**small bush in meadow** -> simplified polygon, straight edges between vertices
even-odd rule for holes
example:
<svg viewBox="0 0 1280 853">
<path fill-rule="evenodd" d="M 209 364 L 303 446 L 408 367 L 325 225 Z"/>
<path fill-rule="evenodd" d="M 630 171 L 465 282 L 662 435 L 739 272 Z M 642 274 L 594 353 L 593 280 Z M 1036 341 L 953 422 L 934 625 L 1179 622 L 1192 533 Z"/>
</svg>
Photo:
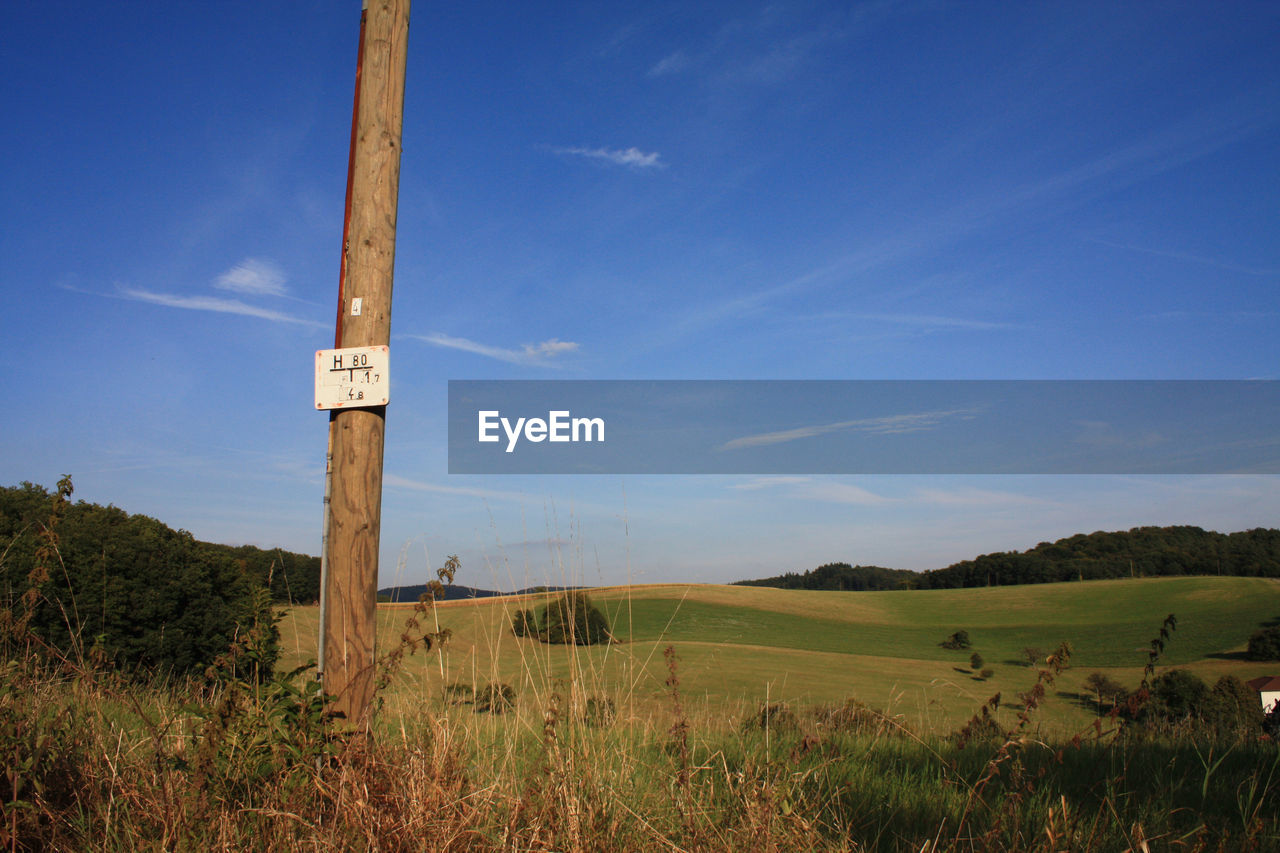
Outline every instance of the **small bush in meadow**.
<svg viewBox="0 0 1280 853">
<path fill-rule="evenodd" d="M 443 689 L 446 703 L 452 705 L 457 705 L 468 704 L 474 701 L 475 697 L 475 691 L 472 685 L 461 682 L 454 682 L 446 685 Z"/>
<path fill-rule="evenodd" d="M 607 643 L 612 639 L 607 618 L 593 603 L 588 595 L 582 592 L 570 592 L 558 597 L 540 608 L 537 621 L 539 639 L 547 643 L 560 644 L 591 645 Z"/>
<path fill-rule="evenodd" d="M 757 712 L 745 720 L 743 726 L 747 730 L 756 729 L 760 730 L 771 729 L 795 728 L 797 721 L 796 714 L 785 703 L 766 703 L 761 706 Z"/>
<path fill-rule="evenodd" d="M 477 713 L 503 714 L 515 708 L 516 692 L 510 685 L 503 683 L 490 683 L 476 693 L 474 705 Z"/>
<path fill-rule="evenodd" d="M 813 721 L 820 728 L 835 732 L 843 732 L 870 735 L 899 734 L 906 733 L 907 729 L 904 722 L 900 716 L 891 716 L 854 698 L 848 698 L 841 704 L 820 706 L 813 711 Z"/>
</svg>

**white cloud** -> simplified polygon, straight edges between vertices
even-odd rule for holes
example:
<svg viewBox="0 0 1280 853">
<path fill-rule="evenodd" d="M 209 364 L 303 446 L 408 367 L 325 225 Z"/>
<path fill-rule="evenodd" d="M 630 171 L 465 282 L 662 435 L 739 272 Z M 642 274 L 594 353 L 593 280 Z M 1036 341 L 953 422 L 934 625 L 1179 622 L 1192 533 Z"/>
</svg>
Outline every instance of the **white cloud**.
<svg viewBox="0 0 1280 853">
<path fill-rule="evenodd" d="M 485 489 L 459 486 L 450 486 L 421 482 L 393 474 L 385 474 L 383 478 L 384 485 L 389 487 L 449 495 L 476 497 L 485 499 L 523 501 L 527 496 L 521 493 Z"/>
<path fill-rule="evenodd" d="M 944 329 L 994 330 L 1014 328 L 1013 324 L 936 315 L 859 313 L 843 315 L 851 319 L 860 319 L 869 321 L 930 329 Z"/>
<path fill-rule="evenodd" d="M 524 344 L 521 349 L 509 349 L 487 345 L 464 338 L 456 337 L 437 332 L 426 335 L 404 335 L 410 338 L 423 341 L 433 345 L 473 353 L 513 364 L 555 367 L 552 360 L 559 356 L 579 349 L 579 343 L 554 338 L 535 344 Z"/>
<path fill-rule="evenodd" d="M 250 316 L 268 320 L 320 328 L 324 328 L 326 324 L 247 304 L 238 300 L 205 296 L 185 296 L 174 294 L 158 293 L 139 289 L 121 288 L 117 293 L 122 298 L 170 307 Z"/>
<path fill-rule="evenodd" d="M 556 149 L 557 153 L 603 160 L 619 165 L 638 169 L 649 168 L 660 168 L 665 165 L 660 160 L 660 154 L 656 152 L 646 153 L 634 147 L 619 149 L 572 147 Z"/>
<path fill-rule="evenodd" d="M 248 258 L 221 275 L 214 281 L 214 288 L 252 296 L 282 296 L 287 294 L 284 285 L 286 279 L 280 268 L 269 262 Z"/>
<path fill-rule="evenodd" d="M 779 476 L 767 476 L 757 477 L 747 482 L 731 485 L 734 490 L 753 491 L 784 485 L 796 485 L 811 482 L 811 478 L 803 476 L 781 475 Z"/>
<path fill-rule="evenodd" d="M 951 489 L 924 488 L 917 491 L 912 499 L 918 502 L 954 508 L 987 508 L 1001 506 L 1027 507 L 1032 506 L 1051 507 L 1059 505 L 1051 499 L 1011 492 L 964 487 Z"/>
<path fill-rule="evenodd" d="M 731 486 L 734 490 L 751 491 L 782 488 L 788 496 L 796 499 L 832 503 L 868 506 L 892 503 L 898 500 L 877 494 L 854 484 L 825 479 L 815 479 L 810 477 L 785 475 L 756 477 L 746 482 Z"/>
<path fill-rule="evenodd" d="M 1052 499 L 1019 493 L 963 486 L 952 488 L 927 486 L 893 496 L 878 493 L 852 483 L 821 477 L 793 476 L 762 476 L 731 486 L 734 490 L 755 491 L 767 489 L 779 489 L 784 497 L 797 500 L 863 506 L 903 505 L 918 508 L 928 505 L 957 510 L 1002 507 L 1057 507 L 1058 503 Z"/>
<path fill-rule="evenodd" d="M 579 344 L 575 342 L 560 341 L 559 339 L 553 338 L 535 345 L 524 345 L 524 352 L 531 357 L 553 357 L 563 353 L 575 351 L 579 348 Z"/>
<path fill-rule="evenodd" d="M 1179 251 L 1145 247 L 1131 244 L 1113 242 L 1101 239 L 1093 239 L 1092 242 L 1113 248 L 1128 250 L 1159 257 L 1186 261 L 1252 276 L 1265 277 L 1273 277 L 1280 274 L 1280 270 L 1241 264 Z"/>
<path fill-rule="evenodd" d="M 871 506 L 897 502 L 899 500 L 877 494 L 861 487 L 851 484 L 832 481 L 817 481 L 799 490 L 798 494 L 804 498 L 832 503 L 847 504 L 861 506 Z"/>
<path fill-rule="evenodd" d="M 852 431 L 883 435 L 916 432 L 936 427 L 943 421 L 950 418 L 972 416 L 973 412 L 969 408 L 943 411 L 923 412 L 854 420 L 800 427 L 792 429 L 736 438 L 720 446 L 717 450 L 724 451 L 778 444 L 840 431 Z"/>
<path fill-rule="evenodd" d="M 676 51 L 660 60 L 647 72 L 647 76 L 652 78 L 681 72 L 691 64 L 687 55 L 682 51 Z"/>
</svg>

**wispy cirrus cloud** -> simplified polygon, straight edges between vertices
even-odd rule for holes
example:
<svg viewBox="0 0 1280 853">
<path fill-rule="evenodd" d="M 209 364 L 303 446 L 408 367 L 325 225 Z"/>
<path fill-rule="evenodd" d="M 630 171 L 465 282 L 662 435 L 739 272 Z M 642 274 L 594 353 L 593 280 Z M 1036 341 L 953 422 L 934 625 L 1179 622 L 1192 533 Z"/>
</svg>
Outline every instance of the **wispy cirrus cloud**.
<svg viewBox="0 0 1280 853">
<path fill-rule="evenodd" d="M 821 73 L 822 61 L 829 48 L 861 35 L 867 35 L 898 10 L 899 0 L 860 3 L 856 8 L 834 12 L 815 21 L 774 4 L 731 19 L 701 36 L 693 35 L 685 46 L 668 53 L 649 67 L 645 75 L 651 79 L 677 75 L 689 71 L 701 72 L 708 80 L 720 85 L 764 84 L 780 85 L 804 72 Z"/>
<path fill-rule="evenodd" d="M 720 452 L 773 445 L 838 432 L 848 431 L 882 435 L 917 432 L 935 428 L 948 419 L 973 417 L 973 409 L 954 409 L 950 410 L 902 414 L 873 418 L 860 419 L 800 427 L 792 429 L 741 437 L 729 441 L 717 448 Z"/>
<path fill-rule="evenodd" d="M 860 506 L 877 506 L 900 502 L 900 499 L 881 495 L 851 483 L 825 480 L 818 480 L 806 485 L 799 490 L 798 494 L 805 499 L 830 503 Z"/>
<path fill-rule="evenodd" d="M 841 315 L 846 319 L 863 320 L 879 323 L 913 328 L 928 331 L 948 329 L 963 330 L 995 330 L 1016 328 L 1015 324 L 939 315 L 857 313 Z"/>
<path fill-rule="evenodd" d="M 994 186 L 974 194 L 914 224 L 866 239 L 861 245 L 814 268 L 773 285 L 690 308 L 674 319 L 674 333 L 684 336 L 700 332 L 703 328 L 741 319 L 764 310 L 782 300 L 847 283 L 874 270 L 891 268 L 978 232 L 1003 228 L 1011 218 L 1024 220 L 1080 204 L 1185 165 L 1260 132 L 1274 121 L 1260 98 L 1253 98 L 1237 113 L 1209 110 L 1197 112 L 1127 144 L 1062 169 L 1020 182 Z M 1236 271 L 1249 274 L 1268 273 L 1268 269 L 1239 266 Z"/>
<path fill-rule="evenodd" d="M 326 327 L 324 323 L 249 304 L 239 300 L 212 296 L 191 296 L 167 293 L 162 293 L 133 288 L 118 288 L 116 295 L 121 298 L 169 307 L 193 310 L 249 316 L 267 320 L 319 328 Z"/>
<path fill-rule="evenodd" d="M 930 486 L 894 494 L 883 494 L 853 483 L 822 477 L 796 476 L 763 476 L 730 486 L 734 490 L 745 491 L 776 490 L 784 497 L 797 500 L 863 506 L 882 506 L 896 504 L 906 504 L 914 506 L 932 506 L 958 510 L 1013 506 L 1022 507 L 1036 506 L 1047 507 L 1059 506 L 1055 500 L 1016 492 L 980 488 L 964 485 L 949 488 Z"/>
<path fill-rule="evenodd" d="M 922 488 L 913 493 L 911 500 L 919 503 L 957 509 L 979 509 L 995 507 L 1051 507 L 1058 506 L 1057 502 L 1048 498 L 1015 492 L 967 487 L 954 488 Z"/>
<path fill-rule="evenodd" d="M 419 481 L 393 474 L 384 474 L 383 481 L 385 486 L 423 492 L 497 500 L 523 501 L 528 497 L 522 493 L 460 486 L 451 486 Z"/>
<path fill-rule="evenodd" d="M 797 485 L 811 482 L 812 478 L 807 476 L 789 475 L 777 475 L 756 477 L 744 483 L 736 483 L 729 487 L 741 491 L 754 491 L 772 488 L 784 485 Z"/>
<path fill-rule="evenodd" d="M 285 286 L 285 275 L 279 267 L 269 262 L 253 258 L 247 258 L 217 278 L 214 283 L 214 288 L 252 296 L 284 296 L 287 292 Z"/>
<path fill-rule="evenodd" d="M 664 57 L 652 66 L 647 73 L 647 77 L 654 78 L 677 74 L 683 71 L 690 66 L 690 59 L 684 51 L 678 50 Z"/>
<path fill-rule="evenodd" d="M 403 336 L 436 346 L 464 351 L 514 364 L 531 366 L 560 367 L 552 361 L 558 357 L 578 350 L 580 346 L 577 342 L 565 341 L 554 338 L 535 344 L 525 344 L 519 350 L 493 346 L 462 338 L 436 332 L 428 335 L 407 334 Z"/>
<path fill-rule="evenodd" d="M 865 506 L 874 506 L 898 502 L 902 500 L 878 494 L 855 484 L 822 478 L 803 476 L 765 476 L 754 478 L 744 483 L 735 484 L 730 487 L 740 491 L 781 490 L 786 496 L 799 500 Z"/>
<path fill-rule="evenodd" d="M 1272 277 L 1280 275 L 1280 270 L 1250 265 L 1198 255 L 1181 251 L 1155 248 L 1094 238 L 1089 241 L 1101 245 L 1169 259 L 1178 260 L 1257 277 Z"/>
<path fill-rule="evenodd" d="M 575 147 L 564 147 L 554 149 L 557 154 L 567 155 L 608 162 L 616 165 L 638 169 L 662 168 L 666 165 L 661 161 L 659 152 L 644 152 L 635 147 L 620 149 Z"/>
</svg>

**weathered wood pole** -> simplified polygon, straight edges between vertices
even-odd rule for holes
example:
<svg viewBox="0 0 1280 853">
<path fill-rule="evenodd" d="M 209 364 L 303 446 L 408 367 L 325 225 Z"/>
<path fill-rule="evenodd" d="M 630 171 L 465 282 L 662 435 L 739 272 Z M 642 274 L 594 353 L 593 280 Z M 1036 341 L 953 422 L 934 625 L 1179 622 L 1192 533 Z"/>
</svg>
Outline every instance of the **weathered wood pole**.
<svg viewBox="0 0 1280 853">
<path fill-rule="evenodd" d="M 348 179 L 348 220 L 345 225 L 336 340 L 337 347 L 388 345 L 389 340 L 410 0 L 365 0 Z M 335 697 L 333 710 L 343 713 L 351 726 L 368 727 L 375 675 L 375 619 L 385 418 L 385 407 L 361 409 L 338 409 L 331 412 L 332 477 L 328 526 L 328 575 L 325 588 L 324 689 Z"/>
</svg>

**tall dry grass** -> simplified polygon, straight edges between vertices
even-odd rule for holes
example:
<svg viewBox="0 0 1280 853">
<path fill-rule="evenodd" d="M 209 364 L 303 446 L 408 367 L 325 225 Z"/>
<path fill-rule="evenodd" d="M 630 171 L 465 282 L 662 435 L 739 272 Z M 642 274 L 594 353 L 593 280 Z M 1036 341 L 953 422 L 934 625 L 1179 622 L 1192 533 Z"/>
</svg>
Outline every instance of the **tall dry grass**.
<svg viewBox="0 0 1280 853">
<path fill-rule="evenodd" d="M 768 851 L 772 850 L 997 851 L 1280 850 L 1280 758 L 1275 743 L 1250 735 L 1211 739 L 1197 730 L 1152 732 L 1113 714 L 1073 739 L 1045 740 L 1034 723 L 1042 702 L 1068 657 L 1065 647 L 1045 660 L 1013 706 L 1012 722 L 995 696 L 954 736 L 914 730 L 902 717 L 851 700 L 822 707 L 710 705 L 682 694 L 679 648 L 667 648 L 666 699 L 659 705 L 637 700 L 638 669 L 604 667 L 578 647 L 522 643 L 522 670 L 514 684 L 478 667 L 449 693 L 383 707 L 373 732 L 352 731 L 333 718 L 309 668 L 271 674 L 253 666 L 272 637 L 268 622 L 251 626 L 203 680 L 143 682 L 122 678 L 88 652 L 44 648 L 26 631 L 22 596 L 0 620 L 0 850 Z M 385 692 L 412 656 L 448 654 L 448 640 L 426 599 L 410 614 L 399 643 L 382 656 L 378 683 Z M 1166 623 L 1151 647 L 1150 676 L 1172 628 Z M 458 570 L 450 560 L 440 579 Z"/>
</svg>

